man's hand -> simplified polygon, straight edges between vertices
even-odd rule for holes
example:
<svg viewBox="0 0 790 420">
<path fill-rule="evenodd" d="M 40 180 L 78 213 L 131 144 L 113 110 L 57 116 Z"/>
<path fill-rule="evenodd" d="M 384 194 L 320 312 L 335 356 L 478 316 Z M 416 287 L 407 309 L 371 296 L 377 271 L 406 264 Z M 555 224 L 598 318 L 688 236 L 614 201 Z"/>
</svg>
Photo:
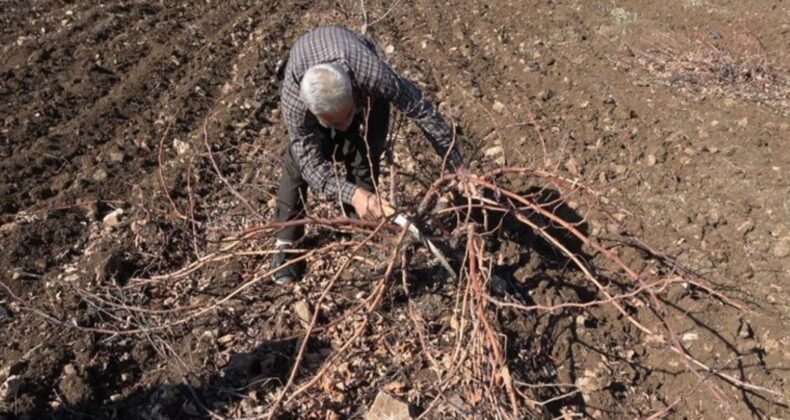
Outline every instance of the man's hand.
<svg viewBox="0 0 790 420">
<path fill-rule="evenodd" d="M 357 188 L 354 193 L 351 203 L 359 217 L 364 220 L 377 221 L 386 216 L 384 209 L 390 205 L 384 200 L 380 200 L 376 195 L 361 188 Z"/>
<path fill-rule="evenodd" d="M 457 178 L 456 179 L 456 187 L 461 194 L 468 197 L 472 197 L 477 196 L 478 192 L 477 187 L 475 183 L 477 176 L 472 173 L 469 169 L 464 166 L 460 166 L 456 171 Z"/>
</svg>

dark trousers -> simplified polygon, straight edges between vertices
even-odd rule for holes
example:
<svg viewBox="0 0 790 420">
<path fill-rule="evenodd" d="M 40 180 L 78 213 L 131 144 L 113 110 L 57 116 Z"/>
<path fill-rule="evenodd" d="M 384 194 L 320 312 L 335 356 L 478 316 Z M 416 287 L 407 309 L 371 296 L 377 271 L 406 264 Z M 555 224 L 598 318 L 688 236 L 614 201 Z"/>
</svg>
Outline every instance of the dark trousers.
<svg viewBox="0 0 790 420">
<path fill-rule="evenodd" d="M 384 150 L 389 126 L 390 103 L 385 100 L 372 100 L 369 113 L 367 107 L 354 120 L 346 133 L 337 132 L 321 127 L 322 140 L 322 153 L 328 161 L 344 162 L 346 171 L 345 179 L 366 190 L 373 192 L 373 185 L 378 179 L 381 155 Z M 305 214 L 305 203 L 307 199 L 308 184 L 302 177 L 299 167 L 291 152 L 291 147 L 286 147 L 283 159 L 283 169 L 278 191 L 275 220 L 280 222 L 303 218 Z M 281 229 L 276 235 L 277 239 L 288 241 L 298 241 L 304 234 L 304 226 L 294 226 Z M 353 207 L 344 203 L 346 214 L 353 216 Z M 371 149 L 368 157 L 368 144 Z M 368 121 L 364 121 L 368 115 Z"/>
</svg>

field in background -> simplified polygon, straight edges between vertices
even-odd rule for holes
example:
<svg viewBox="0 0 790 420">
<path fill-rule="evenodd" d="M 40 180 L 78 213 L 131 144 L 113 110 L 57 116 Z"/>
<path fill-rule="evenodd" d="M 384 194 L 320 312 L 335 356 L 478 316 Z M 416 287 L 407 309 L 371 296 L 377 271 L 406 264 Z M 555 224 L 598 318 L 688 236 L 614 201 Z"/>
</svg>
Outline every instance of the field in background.
<svg viewBox="0 0 790 420">
<path fill-rule="evenodd" d="M 588 231 L 643 272 L 659 271 L 659 258 L 612 241 L 624 224 L 665 256 L 713 281 L 722 293 L 750 309 L 742 312 L 679 284 L 662 293 L 668 309 L 684 316 L 676 331 L 685 348 L 721 372 L 778 393 L 739 389 L 713 375 L 688 373 L 679 358 L 634 329 L 613 307 L 582 308 L 525 317 L 508 310 L 497 311 L 512 370 L 543 405 L 534 409 L 550 417 L 635 418 L 665 412 L 672 417 L 784 418 L 788 409 L 790 250 L 790 102 L 790 6 L 780 1 L 674 0 L 671 4 L 642 1 L 368 1 L 326 2 L 294 1 L 160 2 L 140 0 L 115 2 L 5 1 L 0 12 L 0 275 L 0 343 L 0 418 L 83 415 L 161 418 L 259 415 L 287 380 L 311 306 L 341 261 L 335 253 L 316 257 L 306 282 L 284 290 L 263 278 L 214 307 L 216 301 L 267 270 L 270 237 L 258 237 L 239 254 L 170 280 L 159 276 L 179 272 L 225 245 L 229 235 L 269 221 L 286 134 L 279 115 L 275 70 L 293 41 L 314 26 L 335 23 L 359 30 L 367 18 L 367 34 L 392 66 L 418 84 L 467 134 L 463 152 L 478 173 L 501 166 L 539 167 L 583 182 L 622 209 L 614 215 L 622 224 L 589 220 Z M 416 312 L 432 349 L 451 331 L 457 290 L 429 267 L 415 263 L 412 292 L 393 292 L 376 311 L 359 345 L 303 398 L 283 407 L 285 415 L 330 418 L 363 415 L 381 389 L 423 411 L 436 399 L 435 416 L 473 416 L 484 395 L 449 392 L 437 398 L 436 361 L 427 356 L 408 319 Z M 590 300 L 581 276 L 545 249 L 531 249 L 524 236 L 504 238 L 489 251 L 516 288 L 542 304 Z M 438 173 L 438 160 L 415 126 L 404 122 L 396 137 L 397 195 L 403 205 L 418 199 Z M 361 270 L 347 277 L 321 308 L 325 325 L 376 291 Z M 306 349 L 303 380 L 318 370 L 356 326 L 352 317 L 347 330 L 329 331 Z M 348 237 L 315 228 L 312 239 L 324 246 Z M 637 298 L 626 305 L 633 317 L 649 317 L 648 309 Z M 507 184 L 521 192 L 535 186 L 523 177 Z M 316 215 L 333 216 L 336 210 L 315 200 Z M 711 382 L 725 392 L 729 407 L 709 391 Z M 163 328 L 157 326 L 183 318 L 183 310 L 195 317 Z"/>
</svg>

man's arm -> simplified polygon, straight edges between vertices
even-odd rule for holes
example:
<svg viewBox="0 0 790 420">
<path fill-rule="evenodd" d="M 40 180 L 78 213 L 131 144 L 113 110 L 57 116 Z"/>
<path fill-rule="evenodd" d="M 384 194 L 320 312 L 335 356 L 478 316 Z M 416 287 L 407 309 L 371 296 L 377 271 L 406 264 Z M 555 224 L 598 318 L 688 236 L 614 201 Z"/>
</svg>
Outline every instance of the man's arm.
<svg viewBox="0 0 790 420">
<path fill-rule="evenodd" d="M 330 198 L 339 198 L 342 202 L 353 206 L 358 216 L 363 219 L 376 220 L 383 216 L 382 204 L 375 195 L 345 180 L 335 176 L 329 164 L 322 155 L 319 143 L 321 135 L 315 130 L 304 130 L 299 127 L 289 128 L 289 132 L 292 132 L 290 145 L 294 158 L 299 166 L 303 177 L 311 187 L 321 192 Z"/>
<path fill-rule="evenodd" d="M 320 143 L 321 135 L 316 128 L 308 124 L 297 124 L 287 123 L 288 127 L 291 151 L 301 171 L 303 177 L 311 187 L 332 199 L 340 199 L 343 203 L 352 204 L 352 198 L 357 187 L 343 178 L 336 177 L 332 170 L 329 162 L 322 156 Z"/>
<path fill-rule="evenodd" d="M 445 119 L 412 82 L 398 75 L 384 63 L 379 61 L 381 68 L 377 80 L 369 80 L 371 93 L 390 100 L 392 104 L 418 125 L 435 149 L 443 158 L 447 155 L 447 161 L 451 168 L 456 170 L 464 166 L 455 134 Z"/>
</svg>

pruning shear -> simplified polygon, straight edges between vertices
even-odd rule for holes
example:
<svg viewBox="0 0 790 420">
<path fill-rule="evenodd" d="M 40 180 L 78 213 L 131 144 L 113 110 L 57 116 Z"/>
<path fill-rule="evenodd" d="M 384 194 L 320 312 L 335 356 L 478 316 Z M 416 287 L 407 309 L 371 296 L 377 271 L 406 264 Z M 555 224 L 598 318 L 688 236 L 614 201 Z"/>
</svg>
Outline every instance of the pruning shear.
<svg viewBox="0 0 790 420">
<path fill-rule="evenodd" d="M 393 223 L 408 230 L 411 235 L 422 243 L 434 256 L 453 279 L 458 278 L 454 270 L 444 255 L 419 229 L 411 220 L 402 214 L 399 214 L 394 218 Z M 388 217 L 396 213 L 396 210 L 387 203 L 382 203 L 383 214 Z"/>
</svg>

